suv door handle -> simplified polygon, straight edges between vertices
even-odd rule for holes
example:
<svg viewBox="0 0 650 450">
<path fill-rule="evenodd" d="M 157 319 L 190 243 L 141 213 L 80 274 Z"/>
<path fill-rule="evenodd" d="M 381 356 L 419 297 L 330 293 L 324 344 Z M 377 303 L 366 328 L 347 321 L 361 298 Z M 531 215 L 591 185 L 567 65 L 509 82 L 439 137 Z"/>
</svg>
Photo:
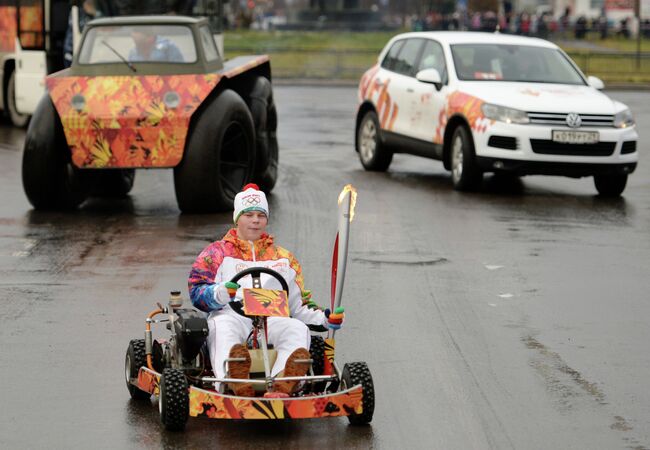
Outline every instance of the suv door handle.
<svg viewBox="0 0 650 450">
<path fill-rule="evenodd" d="M 411 88 L 407 88 L 406 90 L 408 93 L 412 93 L 415 91 Z"/>
</svg>

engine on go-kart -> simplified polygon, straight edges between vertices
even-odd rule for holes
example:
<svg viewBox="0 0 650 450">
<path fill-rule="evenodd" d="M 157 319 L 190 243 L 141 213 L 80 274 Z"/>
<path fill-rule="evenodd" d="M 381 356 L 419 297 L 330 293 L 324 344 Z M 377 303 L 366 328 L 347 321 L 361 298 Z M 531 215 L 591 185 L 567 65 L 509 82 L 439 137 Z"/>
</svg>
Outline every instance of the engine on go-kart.
<svg viewBox="0 0 650 450">
<path fill-rule="evenodd" d="M 208 335 L 208 326 L 207 321 L 203 314 L 197 311 L 190 309 L 175 309 L 176 318 L 173 322 L 173 333 L 180 361 L 184 364 L 189 364 L 197 357 Z"/>
</svg>

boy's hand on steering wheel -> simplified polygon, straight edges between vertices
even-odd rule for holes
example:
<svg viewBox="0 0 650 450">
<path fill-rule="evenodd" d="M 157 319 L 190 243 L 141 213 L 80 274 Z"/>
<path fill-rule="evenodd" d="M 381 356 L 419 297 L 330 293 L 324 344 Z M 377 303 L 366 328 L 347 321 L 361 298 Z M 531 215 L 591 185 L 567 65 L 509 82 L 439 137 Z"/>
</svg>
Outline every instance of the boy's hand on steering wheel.
<svg viewBox="0 0 650 450">
<path fill-rule="evenodd" d="M 239 284 L 229 281 L 223 283 L 219 283 L 216 287 L 214 293 L 215 301 L 221 305 L 225 305 L 234 300 L 239 289 L 241 288 Z"/>
<path fill-rule="evenodd" d="M 343 324 L 345 315 L 343 307 L 339 307 L 335 309 L 334 313 L 331 313 L 330 309 L 325 309 L 326 325 L 327 327 L 333 330 L 337 330 L 341 328 Z"/>
<path fill-rule="evenodd" d="M 310 290 L 305 290 L 301 292 L 302 296 L 302 304 L 303 306 L 307 306 L 308 309 L 315 310 L 321 310 L 323 309 L 312 300 L 312 295 Z"/>
</svg>

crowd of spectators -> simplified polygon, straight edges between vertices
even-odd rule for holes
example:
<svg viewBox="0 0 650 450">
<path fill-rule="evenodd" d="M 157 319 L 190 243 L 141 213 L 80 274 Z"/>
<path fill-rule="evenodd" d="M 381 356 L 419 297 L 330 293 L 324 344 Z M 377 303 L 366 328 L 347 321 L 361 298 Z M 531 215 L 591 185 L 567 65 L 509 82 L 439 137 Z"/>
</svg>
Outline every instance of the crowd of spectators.
<svg viewBox="0 0 650 450">
<path fill-rule="evenodd" d="M 608 18 L 604 11 L 598 17 L 572 16 L 568 8 L 560 17 L 555 17 L 549 12 L 541 12 L 537 14 L 531 14 L 527 12 L 513 13 L 506 15 L 490 11 L 462 14 L 458 12 L 444 15 L 436 12 L 432 12 L 422 17 L 415 15 L 408 17 L 405 25 L 414 31 L 441 30 L 463 30 L 493 32 L 497 30 L 506 33 L 545 38 L 578 39 L 585 39 L 588 34 L 599 36 L 602 40 L 611 37 L 619 37 L 627 39 L 632 37 L 631 24 L 632 18 L 628 17 L 618 20 Z M 650 20 L 646 19 L 641 22 L 641 33 L 646 38 L 650 38 Z"/>
</svg>

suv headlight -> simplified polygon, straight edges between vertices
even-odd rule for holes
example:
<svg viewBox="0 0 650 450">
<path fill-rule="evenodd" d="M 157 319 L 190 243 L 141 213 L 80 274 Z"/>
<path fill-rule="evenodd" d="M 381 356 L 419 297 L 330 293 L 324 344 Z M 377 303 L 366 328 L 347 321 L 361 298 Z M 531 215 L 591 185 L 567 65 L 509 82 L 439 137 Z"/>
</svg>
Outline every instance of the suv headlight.
<svg viewBox="0 0 650 450">
<path fill-rule="evenodd" d="M 481 107 L 484 116 L 489 119 L 508 123 L 525 124 L 530 122 L 526 112 L 519 110 L 502 106 L 486 103 L 484 103 Z"/>
<path fill-rule="evenodd" d="M 625 109 L 615 115 L 614 120 L 614 126 L 617 128 L 627 128 L 633 126 L 635 123 L 633 115 L 629 109 Z"/>
</svg>

